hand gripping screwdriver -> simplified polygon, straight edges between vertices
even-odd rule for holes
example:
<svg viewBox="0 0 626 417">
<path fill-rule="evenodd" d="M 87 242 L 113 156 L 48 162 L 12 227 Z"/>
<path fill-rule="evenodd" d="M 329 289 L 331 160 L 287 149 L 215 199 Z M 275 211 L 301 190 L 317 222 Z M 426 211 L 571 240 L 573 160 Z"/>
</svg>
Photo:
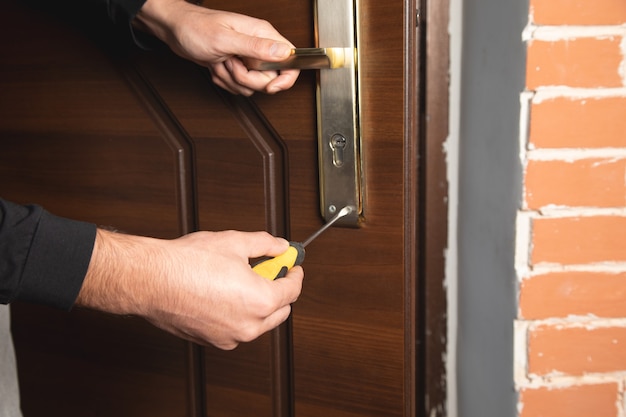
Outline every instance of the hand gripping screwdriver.
<svg viewBox="0 0 626 417">
<path fill-rule="evenodd" d="M 272 280 L 286 276 L 289 269 L 296 265 L 301 265 L 305 257 L 305 247 L 321 234 L 339 219 L 351 213 L 355 208 L 351 206 L 346 206 L 337 213 L 334 217 L 302 243 L 298 242 L 289 242 L 290 245 L 286 252 L 273 258 L 261 262 L 255 265 L 252 269 L 258 274 L 267 279 Z"/>
</svg>

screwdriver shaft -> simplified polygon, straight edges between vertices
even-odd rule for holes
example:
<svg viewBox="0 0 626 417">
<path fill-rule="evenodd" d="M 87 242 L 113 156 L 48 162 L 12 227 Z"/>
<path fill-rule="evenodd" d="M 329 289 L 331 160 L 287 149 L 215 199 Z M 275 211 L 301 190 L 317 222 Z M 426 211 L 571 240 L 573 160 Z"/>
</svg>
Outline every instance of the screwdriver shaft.
<svg viewBox="0 0 626 417">
<path fill-rule="evenodd" d="M 354 210 L 354 206 L 347 206 L 342 209 L 322 227 L 303 242 L 301 246 L 305 247 L 315 239 L 333 224 L 341 218 L 349 214 Z"/>
<path fill-rule="evenodd" d="M 356 209 L 352 206 L 346 206 L 337 213 L 333 218 L 301 244 L 297 242 L 290 242 L 290 246 L 287 251 L 280 255 L 270 259 L 260 262 L 253 267 L 253 270 L 260 275 L 270 280 L 284 277 L 291 268 L 296 265 L 301 265 L 305 257 L 305 252 L 304 247 L 310 243 L 339 219 L 349 214 Z"/>
</svg>

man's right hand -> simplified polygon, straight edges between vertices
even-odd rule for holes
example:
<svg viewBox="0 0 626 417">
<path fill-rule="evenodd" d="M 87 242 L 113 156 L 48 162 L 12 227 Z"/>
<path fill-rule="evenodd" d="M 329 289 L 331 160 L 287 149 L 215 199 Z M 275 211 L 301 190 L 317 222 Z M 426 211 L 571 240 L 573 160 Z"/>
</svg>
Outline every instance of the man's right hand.
<svg viewBox="0 0 626 417">
<path fill-rule="evenodd" d="M 272 94 L 292 87 L 299 74 L 299 70 L 267 71 L 249 70 L 239 57 L 244 57 L 273 62 L 284 60 L 289 57 L 294 46 L 285 38 L 267 21 L 235 13 L 209 9 L 188 3 L 184 0 L 147 0 L 135 18 L 135 24 L 163 41 L 178 55 L 209 69 L 216 84 L 234 94 L 251 95 L 256 91 Z"/>
<path fill-rule="evenodd" d="M 281 324 L 289 316 L 292 304 L 300 295 L 304 274 L 299 265 L 291 269 L 285 278 L 270 281 L 253 272 L 248 259 L 264 256 L 276 256 L 287 250 L 288 242 L 264 232 L 197 232 L 172 240 L 163 240 L 98 230 L 90 266 L 76 304 L 82 306 L 117 314 L 129 314 L 143 317 L 155 325 L 180 337 L 205 345 L 210 344 L 223 349 L 233 349 L 241 342 L 250 341 Z"/>
</svg>

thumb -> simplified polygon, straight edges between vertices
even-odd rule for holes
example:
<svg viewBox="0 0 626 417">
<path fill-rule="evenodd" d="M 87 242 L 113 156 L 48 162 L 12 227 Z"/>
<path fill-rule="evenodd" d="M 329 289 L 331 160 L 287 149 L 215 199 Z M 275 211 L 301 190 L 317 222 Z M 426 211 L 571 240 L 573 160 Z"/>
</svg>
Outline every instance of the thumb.
<svg viewBox="0 0 626 417">
<path fill-rule="evenodd" d="M 246 242 L 248 257 L 253 258 L 264 256 L 276 256 L 285 252 L 289 246 L 289 242 L 283 238 L 275 237 L 266 232 L 251 232 L 246 234 L 247 237 Z"/>
<path fill-rule="evenodd" d="M 231 45 L 234 54 L 242 57 L 253 58 L 266 61 L 280 61 L 288 58 L 291 54 L 293 46 L 287 42 L 283 41 L 266 38 L 251 36 L 240 33 L 232 39 Z"/>
</svg>

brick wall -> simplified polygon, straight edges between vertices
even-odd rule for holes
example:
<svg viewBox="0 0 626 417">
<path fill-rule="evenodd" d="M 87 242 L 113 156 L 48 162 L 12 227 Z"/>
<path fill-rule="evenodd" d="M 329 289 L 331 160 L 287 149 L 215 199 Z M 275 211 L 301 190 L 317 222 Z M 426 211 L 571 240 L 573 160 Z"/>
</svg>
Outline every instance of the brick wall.
<svg viewBox="0 0 626 417">
<path fill-rule="evenodd" d="M 527 89 L 522 95 L 521 159 L 524 166 L 524 188 L 523 205 L 518 215 L 516 264 L 519 282 L 519 305 L 515 336 L 515 381 L 519 396 L 519 417 L 626 417 L 626 0 L 530 0 L 530 22 L 524 34 L 527 45 Z"/>
</svg>

